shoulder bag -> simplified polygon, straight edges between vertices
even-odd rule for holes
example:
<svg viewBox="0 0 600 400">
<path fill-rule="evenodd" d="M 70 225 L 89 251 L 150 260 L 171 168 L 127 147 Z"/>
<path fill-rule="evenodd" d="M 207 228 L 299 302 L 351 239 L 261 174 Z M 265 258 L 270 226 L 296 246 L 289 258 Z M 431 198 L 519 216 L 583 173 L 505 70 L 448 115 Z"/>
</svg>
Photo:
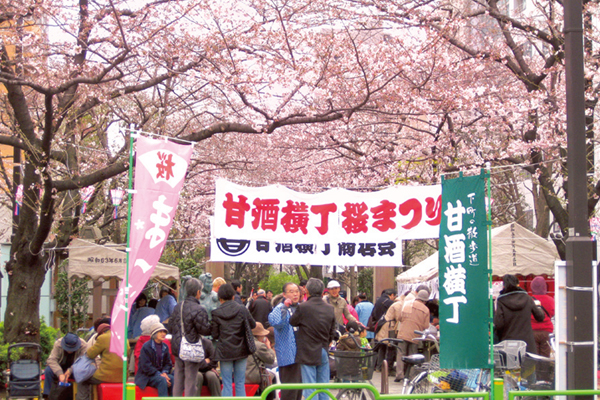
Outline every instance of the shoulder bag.
<svg viewBox="0 0 600 400">
<path fill-rule="evenodd" d="M 264 391 L 268 386 L 272 385 L 272 377 L 264 365 L 264 363 L 253 353 L 252 356 L 258 369 L 260 374 L 259 391 L 260 392 Z"/>
<path fill-rule="evenodd" d="M 249 321 L 247 317 L 248 316 L 243 316 L 244 320 L 245 330 L 245 334 L 248 350 L 253 355 L 256 351 L 256 345 L 254 341 L 254 336 L 250 327 Z"/>
<path fill-rule="evenodd" d="M 72 366 L 72 372 L 74 380 L 78 383 L 84 382 L 93 376 L 96 371 L 96 365 L 95 360 L 90 358 L 85 354 L 84 354 L 76 360 Z"/>
<path fill-rule="evenodd" d="M 198 363 L 205 359 L 205 354 L 201 338 L 196 343 L 192 343 L 188 342 L 185 336 L 184 326 L 183 319 L 183 308 L 184 300 L 181 306 L 180 318 L 181 334 L 182 334 L 179 353 L 179 358 L 184 361 L 193 362 Z"/>
</svg>

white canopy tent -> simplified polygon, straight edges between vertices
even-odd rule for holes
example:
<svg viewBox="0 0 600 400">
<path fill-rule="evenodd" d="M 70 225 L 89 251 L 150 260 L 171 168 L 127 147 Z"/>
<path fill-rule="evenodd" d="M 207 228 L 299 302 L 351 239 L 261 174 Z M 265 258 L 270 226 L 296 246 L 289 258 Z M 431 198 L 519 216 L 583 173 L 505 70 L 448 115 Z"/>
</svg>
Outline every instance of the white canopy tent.
<svg viewBox="0 0 600 400">
<path fill-rule="evenodd" d="M 124 247 L 110 247 L 106 245 L 100 245 L 81 239 L 74 239 L 69 246 L 68 278 L 75 276 L 81 278 L 88 277 L 93 280 L 117 278 L 123 280 L 126 266 L 126 253 Z M 179 268 L 168 264 L 158 263 L 151 278 L 167 280 L 179 280 Z"/>
<path fill-rule="evenodd" d="M 114 246 L 109 248 L 110 244 L 101 245 L 88 241 L 80 239 L 74 239 L 69 246 L 69 259 L 67 270 L 69 281 L 71 277 L 76 277 L 81 278 L 88 277 L 95 281 L 108 280 L 114 278 L 123 280 L 124 278 L 127 257 L 124 246 L 112 245 Z M 180 280 L 180 272 L 178 267 L 162 263 L 158 263 L 154 270 L 151 278 L 159 280 Z M 102 312 L 102 296 L 110 296 L 116 294 L 116 289 L 103 289 L 101 284 L 94 284 L 93 297 L 93 318 L 94 320 L 101 316 Z"/>
<path fill-rule="evenodd" d="M 492 267 L 493 275 L 502 276 L 507 274 L 522 275 L 554 275 L 554 262 L 560 258 L 554 244 L 514 222 L 492 229 Z M 423 261 L 396 277 L 399 293 L 414 289 L 421 284 L 425 284 L 429 287 L 433 297 L 437 297 L 439 283 L 438 282 L 439 254 L 436 252 Z"/>
</svg>

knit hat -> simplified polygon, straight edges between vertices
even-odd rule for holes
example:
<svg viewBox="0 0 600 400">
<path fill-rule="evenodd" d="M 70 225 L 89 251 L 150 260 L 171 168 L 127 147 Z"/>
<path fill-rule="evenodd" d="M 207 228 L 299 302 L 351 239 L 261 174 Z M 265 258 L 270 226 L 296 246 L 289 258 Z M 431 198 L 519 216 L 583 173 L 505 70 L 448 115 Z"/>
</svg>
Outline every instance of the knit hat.
<svg viewBox="0 0 600 400">
<path fill-rule="evenodd" d="M 72 352 L 77 351 L 81 346 L 81 341 L 77 335 L 73 333 L 68 333 L 62 338 L 61 342 L 61 346 L 65 351 Z"/>
<path fill-rule="evenodd" d="M 141 331 L 141 335 L 147 336 L 151 335 L 152 329 L 151 329 L 153 325 L 160 322 L 160 318 L 157 314 L 153 314 L 144 318 L 141 322 L 140 327 Z"/>
<path fill-rule="evenodd" d="M 531 285 L 531 290 L 534 295 L 546 295 L 547 293 L 547 285 L 545 279 L 541 276 L 537 276 L 532 280 Z"/>
<path fill-rule="evenodd" d="M 425 290 L 428 294 L 430 294 L 430 290 L 428 286 L 425 284 L 420 284 L 415 290 L 417 293 L 421 291 L 421 290 Z"/>
<path fill-rule="evenodd" d="M 424 290 L 420 290 L 417 295 L 416 298 L 418 300 L 422 300 L 420 301 L 427 302 L 429 299 L 429 295 L 428 291 Z"/>
<path fill-rule="evenodd" d="M 110 325 L 105 323 L 99 325 L 97 330 L 98 334 L 99 335 L 100 335 L 109 330 L 110 330 Z"/>
<path fill-rule="evenodd" d="M 154 336 L 157 332 L 162 331 L 168 332 L 167 330 L 162 323 L 158 322 L 158 323 L 153 324 L 151 328 L 151 335 L 149 336 Z"/>
</svg>

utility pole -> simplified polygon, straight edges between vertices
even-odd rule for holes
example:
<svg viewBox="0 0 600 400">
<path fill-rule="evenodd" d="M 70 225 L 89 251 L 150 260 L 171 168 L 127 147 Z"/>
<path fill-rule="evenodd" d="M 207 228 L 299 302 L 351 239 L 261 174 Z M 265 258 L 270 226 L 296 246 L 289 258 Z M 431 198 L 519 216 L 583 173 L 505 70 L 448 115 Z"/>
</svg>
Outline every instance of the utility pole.
<svg viewBox="0 0 600 400">
<path fill-rule="evenodd" d="M 568 206 L 569 220 L 568 237 L 566 243 L 567 287 L 567 389 L 596 389 L 593 355 L 594 333 L 592 307 L 593 301 L 592 286 L 596 284 L 592 276 L 592 242 L 589 234 L 587 196 L 585 94 L 584 69 L 582 0 L 566 0 L 564 5 L 565 62 L 566 78 L 567 128 L 568 152 Z M 592 396 L 578 396 L 578 400 L 592 398 Z"/>
</svg>

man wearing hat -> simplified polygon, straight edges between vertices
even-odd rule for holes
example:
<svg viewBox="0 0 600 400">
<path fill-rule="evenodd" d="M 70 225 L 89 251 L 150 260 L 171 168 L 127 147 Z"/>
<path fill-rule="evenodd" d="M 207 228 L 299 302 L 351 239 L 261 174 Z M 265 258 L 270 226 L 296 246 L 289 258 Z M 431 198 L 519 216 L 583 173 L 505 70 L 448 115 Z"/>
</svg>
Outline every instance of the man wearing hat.
<svg viewBox="0 0 600 400">
<path fill-rule="evenodd" d="M 147 386 L 157 388 L 159 397 L 168 397 L 172 387 L 173 377 L 171 370 L 173 366 L 170 355 L 169 348 L 164 342 L 168 330 L 160 323 L 155 323 L 151 328 L 151 339 L 143 345 L 140 353 L 139 366 L 135 376 L 135 384 L 144 390 Z"/>
<path fill-rule="evenodd" d="M 66 383 L 72 374 L 72 366 L 75 360 L 87 350 L 87 344 L 84 340 L 80 338 L 74 333 L 67 333 L 64 337 L 55 341 L 53 348 L 50 355 L 47 360 L 47 366 L 44 371 L 45 381 L 43 394 L 44 398 L 48 397 L 50 393 L 52 385 L 58 382 L 62 382 Z"/>
<path fill-rule="evenodd" d="M 341 329 L 341 330 L 345 330 L 345 326 L 343 318 L 344 317 L 349 321 L 357 322 L 355 317 L 351 315 L 350 311 L 348 309 L 348 304 L 344 298 L 340 296 L 340 286 L 339 282 L 335 280 L 330 280 L 327 286 L 328 294 L 324 298 L 325 302 L 326 302 L 334 307 L 334 311 L 336 322 Z"/>
<path fill-rule="evenodd" d="M 270 366 L 275 363 L 276 355 L 267 336 L 271 333 L 263 327 L 262 323 L 257 321 L 255 327 L 252 331 L 254 338 L 256 348 L 256 352 L 252 356 L 248 357 L 245 375 L 246 379 L 246 383 L 260 384 L 261 380 L 261 376 L 259 366 L 256 362 L 262 363 L 262 366 Z M 268 396 L 267 398 L 274 398 L 274 392 L 272 392 L 272 396 Z"/>
<path fill-rule="evenodd" d="M 430 313 L 425 304 L 429 299 L 429 291 L 422 289 L 417 294 L 412 306 L 408 307 L 406 302 L 402 309 L 397 330 L 397 338 L 405 340 L 399 346 L 400 353 L 396 360 L 396 375 L 395 382 L 401 382 L 404 378 L 405 368 L 402 360 L 402 356 L 407 356 L 418 352 L 417 342 L 414 341 L 415 335 L 414 330 L 422 331 L 428 328 L 430 324 Z"/>
</svg>

